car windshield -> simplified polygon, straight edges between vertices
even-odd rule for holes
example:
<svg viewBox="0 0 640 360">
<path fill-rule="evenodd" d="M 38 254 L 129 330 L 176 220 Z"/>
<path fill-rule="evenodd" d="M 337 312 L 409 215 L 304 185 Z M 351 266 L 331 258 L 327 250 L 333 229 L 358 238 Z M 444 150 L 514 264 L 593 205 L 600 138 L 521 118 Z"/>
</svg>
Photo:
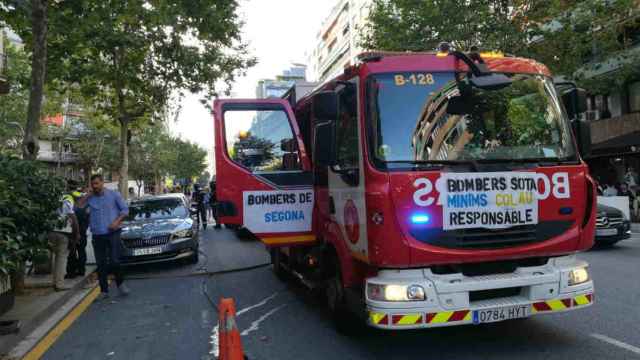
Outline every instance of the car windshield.
<svg viewBox="0 0 640 360">
<path fill-rule="evenodd" d="M 565 160 L 576 156 L 566 116 L 559 102 L 551 79 L 541 75 L 505 74 L 512 80 L 511 84 L 492 90 L 473 87 L 464 75 L 451 72 L 429 73 L 393 73 L 374 75 L 369 83 L 369 101 L 372 127 L 371 148 L 375 159 L 386 164 L 396 164 L 421 162 L 508 161 L 541 160 Z"/>
<path fill-rule="evenodd" d="M 129 208 L 129 216 L 127 217 L 127 221 L 146 220 L 176 218 L 183 218 L 188 215 L 188 211 L 180 199 L 154 199 L 152 200 L 145 200 L 132 203 Z"/>
</svg>

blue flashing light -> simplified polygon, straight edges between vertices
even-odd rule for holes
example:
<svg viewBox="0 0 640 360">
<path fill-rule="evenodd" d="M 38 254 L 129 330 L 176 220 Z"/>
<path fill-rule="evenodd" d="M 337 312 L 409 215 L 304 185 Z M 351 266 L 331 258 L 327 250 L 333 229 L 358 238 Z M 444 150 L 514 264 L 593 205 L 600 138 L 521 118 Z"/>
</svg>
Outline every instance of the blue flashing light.
<svg viewBox="0 0 640 360">
<path fill-rule="evenodd" d="M 424 214 L 416 214 L 411 217 L 411 222 L 414 224 L 426 224 L 430 221 L 430 217 L 428 215 Z"/>
</svg>

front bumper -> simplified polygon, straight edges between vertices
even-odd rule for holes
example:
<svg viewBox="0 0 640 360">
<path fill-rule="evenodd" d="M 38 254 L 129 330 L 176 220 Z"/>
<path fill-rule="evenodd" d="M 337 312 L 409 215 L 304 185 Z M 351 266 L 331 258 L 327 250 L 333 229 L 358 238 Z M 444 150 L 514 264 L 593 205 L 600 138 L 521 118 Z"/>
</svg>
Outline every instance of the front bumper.
<svg viewBox="0 0 640 360">
<path fill-rule="evenodd" d="M 174 261 L 186 258 L 193 256 L 198 247 L 198 238 L 185 238 L 178 241 L 171 241 L 166 244 L 157 246 L 161 248 L 160 252 L 156 254 L 150 255 L 135 256 L 134 251 L 135 249 L 123 247 L 121 258 L 121 265 L 136 265 Z"/>
<path fill-rule="evenodd" d="M 366 281 L 378 284 L 422 285 L 427 296 L 426 301 L 408 302 L 389 302 L 366 299 L 368 314 L 368 322 L 371 326 L 383 329 L 410 329 L 475 324 L 480 323 L 478 311 L 520 308 L 524 311 L 524 317 L 575 310 L 589 306 L 593 303 L 593 282 L 590 280 L 584 283 L 572 286 L 568 285 L 569 271 L 576 268 L 588 266 L 586 262 L 577 260 L 572 256 L 551 259 L 547 265 L 542 266 L 518 268 L 514 273 L 477 276 L 469 277 L 459 273 L 442 275 L 433 274 L 429 269 L 393 270 L 383 270 L 377 276 Z M 471 294 L 493 289 L 519 289 L 517 295 L 473 301 L 469 300 Z"/>
<path fill-rule="evenodd" d="M 629 221 L 625 221 L 625 222 L 615 227 L 605 227 L 607 228 L 599 227 L 601 228 L 596 227 L 595 237 L 595 241 L 604 243 L 609 242 L 616 242 L 622 240 L 631 238 L 631 227 Z"/>
</svg>

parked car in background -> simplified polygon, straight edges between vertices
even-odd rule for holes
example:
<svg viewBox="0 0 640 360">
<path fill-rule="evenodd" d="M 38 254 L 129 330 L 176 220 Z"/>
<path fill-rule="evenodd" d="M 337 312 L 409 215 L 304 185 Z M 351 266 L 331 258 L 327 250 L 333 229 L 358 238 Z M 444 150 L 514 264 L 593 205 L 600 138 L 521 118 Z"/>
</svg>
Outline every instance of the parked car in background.
<svg viewBox="0 0 640 360">
<path fill-rule="evenodd" d="M 123 247 L 122 264 L 134 264 L 149 263 L 184 259 L 190 263 L 197 263 L 199 256 L 199 228 L 195 219 L 195 214 L 191 211 L 189 201 L 181 194 L 169 194 L 165 195 L 151 196 L 132 201 L 129 205 L 129 215 L 125 221 L 121 238 Z"/>
<path fill-rule="evenodd" d="M 596 230 L 595 241 L 597 245 L 606 245 L 611 246 L 622 240 L 630 238 L 631 234 L 630 224 L 630 220 L 626 218 L 622 211 L 614 207 L 598 204 L 597 207 Z"/>
</svg>

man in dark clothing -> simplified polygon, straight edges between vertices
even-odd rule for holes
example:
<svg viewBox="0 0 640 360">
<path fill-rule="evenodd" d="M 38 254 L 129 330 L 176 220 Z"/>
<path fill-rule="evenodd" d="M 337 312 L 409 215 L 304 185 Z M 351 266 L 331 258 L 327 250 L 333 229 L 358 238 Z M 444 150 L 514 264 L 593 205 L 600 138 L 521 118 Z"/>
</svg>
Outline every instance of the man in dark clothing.
<svg viewBox="0 0 640 360">
<path fill-rule="evenodd" d="M 209 204 L 212 210 L 212 214 L 215 222 L 215 228 L 217 229 L 221 229 L 221 225 L 218 218 L 217 211 L 217 204 L 216 189 L 216 185 L 215 181 L 211 181 L 210 184 L 210 195 Z"/>
<path fill-rule="evenodd" d="M 89 225 L 89 214 L 88 207 L 80 208 L 82 207 L 77 206 L 83 195 L 80 191 L 75 191 L 70 194 L 73 196 L 75 205 L 73 209 L 78 223 L 79 231 L 79 241 L 69 249 L 69 255 L 67 265 L 67 273 L 66 278 L 73 278 L 77 276 L 84 276 L 85 272 L 87 256 L 86 257 L 87 236 L 87 232 Z"/>
<path fill-rule="evenodd" d="M 197 205 L 197 207 L 200 218 L 201 224 L 206 231 L 207 226 L 207 211 L 205 203 L 205 194 L 197 183 L 194 187 L 194 191 L 192 199 Z"/>
</svg>

